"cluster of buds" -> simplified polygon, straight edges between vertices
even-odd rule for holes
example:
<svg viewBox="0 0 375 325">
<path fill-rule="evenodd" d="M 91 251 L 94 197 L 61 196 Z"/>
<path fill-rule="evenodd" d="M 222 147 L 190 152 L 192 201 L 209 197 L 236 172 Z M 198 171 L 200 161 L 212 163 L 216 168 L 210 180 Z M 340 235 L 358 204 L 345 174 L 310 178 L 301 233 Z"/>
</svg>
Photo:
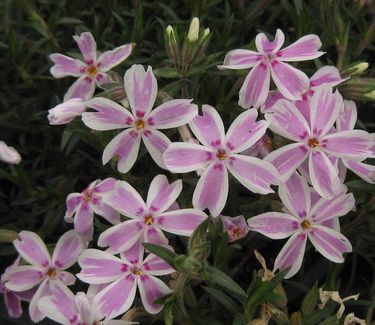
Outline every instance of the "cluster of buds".
<svg viewBox="0 0 375 325">
<path fill-rule="evenodd" d="M 209 28 L 204 29 L 200 27 L 199 19 L 195 17 L 192 20 L 187 34 L 183 36 L 182 44 L 180 44 L 178 32 L 170 24 L 165 31 L 165 40 L 166 50 L 169 57 L 173 62 L 178 73 L 183 77 L 187 76 L 192 65 L 200 59 L 208 46 L 211 34 Z"/>
</svg>

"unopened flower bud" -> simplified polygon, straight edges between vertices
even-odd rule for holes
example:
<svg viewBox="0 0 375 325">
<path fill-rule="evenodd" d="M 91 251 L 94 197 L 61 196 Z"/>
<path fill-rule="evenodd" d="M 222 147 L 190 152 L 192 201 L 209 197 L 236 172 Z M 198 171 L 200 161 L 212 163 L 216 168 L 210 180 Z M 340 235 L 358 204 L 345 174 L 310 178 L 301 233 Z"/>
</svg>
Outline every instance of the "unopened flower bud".
<svg viewBox="0 0 375 325">
<path fill-rule="evenodd" d="M 196 17 L 194 17 L 191 22 L 190 27 L 188 33 L 188 39 L 190 42 L 194 42 L 198 40 L 199 34 L 199 26 L 200 28 L 199 19 Z"/>
<path fill-rule="evenodd" d="M 5 142 L 1 141 L 0 142 L 0 160 L 10 164 L 16 164 L 20 163 L 21 159 L 21 157 L 20 155 L 15 148 L 8 146 Z"/>
<path fill-rule="evenodd" d="M 203 33 L 203 39 L 205 39 L 210 33 L 210 29 L 208 28 L 206 28 Z"/>
<path fill-rule="evenodd" d="M 171 34 L 174 33 L 173 27 L 170 25 L 168 25 L 166 29 L 166 32 L 168 35 L 169 36 L 173 35 Z"/>
<path fill-rule="evenodd" d="M 375 100 L 375 90 L 374 90 L 372 91 L 371 91 L 365 94 L 364 96 L 368 99 Z"/>
<path fill-rule="evenodd" d="M 51 125 L 57 125 L 66 124 L 72 121 L 75 117 L 80 116 L 82 112 L 86 111 L 86 105 L 83 99 L 79 98 L 74 98 L 56 106 L 48 111 L 48 119 Z"/>
<path fill-rule="evenodd" d="M 357 62 L 353 64 L 352 64 L 347 67 L 342 71 L 341 70 L 341 75 L 347 77 L 364 74 L 363 73 L 368 69 L 370 63 L 366 62 Z"/>
</svg>

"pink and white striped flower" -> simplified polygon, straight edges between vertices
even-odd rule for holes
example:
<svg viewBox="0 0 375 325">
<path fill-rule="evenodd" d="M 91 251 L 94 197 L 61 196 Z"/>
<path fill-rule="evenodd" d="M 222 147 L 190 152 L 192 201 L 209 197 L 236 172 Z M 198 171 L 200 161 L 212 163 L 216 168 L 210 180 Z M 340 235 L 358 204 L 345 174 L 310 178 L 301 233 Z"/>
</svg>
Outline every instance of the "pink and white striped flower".
<svg viewBox="0 0 375 325">
<path fill-rule="evenodd" d="M 68 195 L 66 202 L 67 210 L 65 215 L 65 219 L 67 222 L 74 223 L 74 228 L 81 236 L 87 240 L 91 240 L 94 229 L 93 221 L 94 213 L 104 218 L 109 222 L 113 224 L 118 224 L 120 221 L 120 215 L 110 206 L 103 202 L 102 196 L 114 189 L 116 180 L 113 178 L 108 178 L 102 181 L 98 180 L 93 182 L 81 193 L 72 193 Z"/>
<path fill-rule="evenodd" d="M 50 125 L 60 125 L 69 123 L 75 118 L 79 116 L 86 110 L 86 106 L 85 101 L 81 98 L 75 98 L 67 100 L 67 101 L 56 106 L 48 110 L 48 115 L 47 117 L 49 121 Z"/>
<path fill-rule="evenodd" d="M 125 74 L 124 84 L 126 92 L 130 105 L 132 113 L 113 101 L 103 98 L 94 98 L 86 103 L 91 108 L 96 112 L 86 112 L 82 114 L 82 119 L 85 124 L 92 129 L 101 131 L 119 129 L 127 129 L 115 137 L 107 146 L 103 153 L 103 164 L 105 164 L 115 156 L 119 156 L 117 167 L 120 172 L 125 173 L 131 169 L 137 159 L 141 138 L 154 161 L 162 168 L 165 168 L 162 155 L 170 143 L 170 139 L 158 130 L 178 127 L 191 121 L 198 112 L 196 105 L 191 104 L 191 100 L 185 99 L 181 99 L 171 100 L 162 104 L 156 108 L 152 110 L 157 95 L 158 89 L 157 82 L 150 65 L 146 71 L 142 65 L 133 65 Z"/>
<path fill-rule="evenodd" d="M 44 316 L 37 307 L 37 303 L 40 298 L 49 294 L 50 290 L 50 281 L 60 282 L 67 285 L 72 285 L 75 281 L 75 276 L 65 270 L 72 266 L 77 260 L 84 247 L 81 237 L 75 231 L 71 230 L 62 235 L 57 243 L 51 258 L 46 246 L 39 236 L 35 232 L 22 231 L 18 234 L 20 239 L 14 240 L 14 245 L 21 257 L 32 265 L 20 265 L 13 268 L 8 272 L 4 280 L 6 289 L 16 292 L 23 292 L 33 288 L 37 288 L 30 302 L 29 311 L 31 319 L 35 322 L 42 320 Z"/>
<path fill-rule="evenodd" d="M 243 215 L 241 215 L 234 217 L 225 216 L 221 215 L 220 217 L 222 221 L 223 225 L 223 229 L 228 235 L 228 241 L 231 242 L 238 240 L 245 237 L 250 229 L 246 222 L 246 221 Z"/>
<path fill-rule="evenodd" d="M 284 43 L 285 36 L 282 31 L 278 29 L 274 40 L 270 42 L 264 33 L 261 33 L 256 36 L 255 42 L 258 52 L 242 49 L 233 50 L 227 53 L 223 65 L 219 66 L 220 69 L 235 69 L 235 70 L 252 68 L 248 74 L 240 90 L 239 97 L 239 105 L 244 108 L 252 107 L 257 108 L 264 104 L 269 92 L 271 76 L 277 88 L 283 96 L 291 100 L 299 100 L 306 91 L 309 85 L 309 80 L 306 74 L 290 65 L 284 62 L 304 61 L 319 58 L 324 52 L 317 51 L 322 45 L 318 36 L 314 35 L 306 35 L 284 49 L 280 49 Z"/>
<path fill-rule="evenodd" d="M 270 153 L 265 159 L 273 164 L 281 175 L 282 182 L 288 180 L 295 170 L 299 167 L 308 159 L 308 166 L 310 179 L 313 186 L 320 195 L 326 198 L 331 198 L 341 190 L 342 186 L 338 173 L 330 158 L 341 158 L 361 161 L 372 154 L 370 149 L 374 142 L 373 136 L 362 130 L 339 131 L 335 132 L 333 125 L 343 107 L 343 98 L 337 91 L 333 94 L 330 87 L 319 87 L 314 93 L 311 99 L 310 122 L 309 124 L 293 103 L 287 100 L 280 100 L 275 103 L 272 113 L 266 114 L 266 120 L 270 121 L 270 129 L 278 134 L 296 142 L 280 148 Z"/>
<path fill-rule="evenodd" d="M 331 199 L 321 198 L 313 205 L 311 195 L 306 179 L 294 173 L 287 182 L 279 186 L 279 196 L 289 213 L 269 212 L 247 219 L 251 230 L 258 232 L 272 239 L 282 239 L 290 237 L 278 255 L 275 261 L 274 270 L 283 270 L 290 267 L 290 269 L 286 275 L 286 278 L 290 278 L 297 273 L 301 266 L 305 250 L 307 239 L 308 237 L 318 252 L 331 261 L 338 263 L 344 262 L 343 253 L 352 251 L 352 247 L 348 239 L 338 231 L 331 228 L 335 223 L 334 219 L 346 214 L 354 207 L 355 203 L 353 195 L 342 192 Z M 326 222 L 332 222 L 331 225 Z"/>
<path fill-rule="evenodd" d="M 105 317 L 109 319 L 113 318 L 127 311 L 131 306 L 135 297 L 138 286 L 143 305 L 148 313 L 155 314 L 161 311 L 164 306 L 154 303 L 155 300 L 171 292 L 170 288 L 162 281 L 154 276 L 171 274 L 175 270 L 156 255 L 150 254 L 143 260 L 144 250 L 138 241 L 128 250 L 121 254 L 121 258 L 116 257 L 108 253 L 95 249 L 89 249 L 84 251 L 79 259 L 79 263 L 82 269 L 77 277 L 83 281 L 92 284 L 97 284 L 108 283 L 109 285 L 99 292 L 94 298 L 93 303 L 96 307 L 100 318 Z"/>
<path fill-rule="evenodd" d="M 158 175 L 152 181 L 148 192 L 146 204 L 135 189 L 128 183 L 124 181 L 117 181 L 114 191 L 103 197 L 104 202 L 112 207 L 123 215 L 128 217 L 132 220 L 125 221 L 110 228 L 105 231 L 99 236 L 98 245 L 102 247 L 110 247 L 106 250 L 111 253 L 119 253 L 128 249 L 138 241 L 163 245 L 168 245 L 168 240 L 163 233 L 163 231 L 184 236 L 190 236 L 199 224 L 207 218 L 206 214 L 200 210 L 196 209 L 182 209 L 166 211 L 176 200 L 182 190 L 182 181 L 178 180 L 170 184 L 164 175 Z"/>
<path fill-rule="evenodd" d="M 131 54 L 132 48 L 132 44 L 128 44 L 121 46 L 109 51 L 104 52 L 98 56 L 97 53 L 97 46 L 95 40 L 90 32 L 85 32 L 78 36 L 73 36 L 82 54 L 84 61 L 74 59 L 64 55 L 56 53 L 49 55 L 54 64 L 50 70 L 51 74 L 56 78 L 60 78 L 68 76 L 79 77 L 68 90 L 64 97 L 64 101 L 74 98 L 81 98 L 86 100 L 92 97 L 94 93 L 96 85 L 99 86 L 112 81 L 108 73 L 110 69 L 116 66 L 126 59 Z"/>
<path fill-rule="evenodd" d="M 375 166 L 359 161 L 348 159 L 342 158 L 339 163 L 340 165 L 339 169 L 343 178 L 345 178 L 346 173 L 346 169 L 350 169 L 357 175 L 367 182 L 374 184 L 375 182 Z M 353 130 L 357 120 L 357 111 L 356 104 L 352 101 L 344 100 L 344 106 L 336 122 L 337 130 L 340 131 L 349 131 Z M 372 150 L 372 154 L 371 158 L 375 158 L 375 142 Z"/>
<path fill-rule="evenodd" d="M 225 206 L 228 194 L 228 170 L 240 183 L 253 192 L 263 194 L 272 193 L 271 184 L 278 184 L 279 175 L 274 167 L 270 163 L 257 158 L 239 154 L 254 145 L 266 132 L 269 122 L 263 120 L 256 122 L 258 112 L 254 109 L 246 110 L 236 118 L 225 135 L 224 126 L 221 118 L 216 109 L 208 105 L 202 105 L 203 116 L 196 116 L 189 125 L 196 137 L 203 145 L 188 143 L 172 143 L 164 154 L 165 164 L 171 172 L 178 173 L 188 172 L 205 169 L 199 180 L 193 195 L 193 206 L 201 210 L 208 208 L 213 217 L 218 216 Z"/>
<path fill-rule="evenodd" d="M 19 255 L 14 262 L 9 266 L 5 270 L 1 276 L 0 285 L 0 291 L 3 295 L 4 302 L 8 312 L 9 317 L 15 318 L 19 318 L 22 314 L 22 310 L 21 301 L 30 301 L 35 293 L 35 289 L 34 288 L 24 291 L 17 292 L 9 290 L 5 287 L 5 283 L 8 275 L 15 267 L 19 266 L 21 259 Z"/>
<path fill-rule="evenodd" d="M 94 296 L 97 292 L 96 287 L 103 287 L 99 285 L 90 285 L 87 293 L 79 292 L 75 295 L 64 285 L 58 282 L 55 282 L 51 284 L 50 295 L 42 298 L 38 301 L 38 306 L 45 316 L 60 324 L 67 325 L 126 325 L 135 324 L 137 323 L 120 320 L 105 320 L 101 322 L 103 317 L 99 316 L 97 307 L 93 302 Z"/>
</svg>

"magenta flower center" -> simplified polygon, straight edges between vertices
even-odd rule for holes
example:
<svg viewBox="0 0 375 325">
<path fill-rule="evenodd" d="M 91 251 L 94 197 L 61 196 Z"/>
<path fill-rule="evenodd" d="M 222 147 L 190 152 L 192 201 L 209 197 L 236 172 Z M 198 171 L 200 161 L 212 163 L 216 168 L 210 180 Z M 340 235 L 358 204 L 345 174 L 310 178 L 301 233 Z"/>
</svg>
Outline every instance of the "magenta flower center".
<svg viewBox="0 0 375 325">
<path fill-rule="evenodd" d="M 308 141 L 308 145 L 312 148 L 314 149 L 315 148 L 318 146 L 319 146 L 319 141 L 315 138 L 310 138 Z"/>
<path fill-rule="evenodd" d="M 142 273 L 142 270 L 136 267 L 133 267 L 131 270 L 131 271 L 134 275 L 138 276 L 142 275 L 143 271 Z"/>
<path fill-rule="evenodd" d="M 148 215 L 144 217 L 144 223 L 147 225 L 152 225 L 154 221 L 153 217 L 150 215 Z"/>
<path fill-rule="evenodd" d="M 301 224 L 302 228 L 305 230 L 307 230 L 311 228 L 312 227 L 311 223 L 307 220 L 303 220 Z"/>
<path fill-rule="evenodd" d="M 57 273 L 55 269 L 54 268 L 50 268 L 46 273 L 46 274 L 48 277 L 53 279 L 56 275 Z"/>
<path fill-rule="evenodd" d="M 136 129 L 141 129 L 145 128 L 146 123 L 145 122 L 144 120 L 140 119 L 134 122 L 134 124 Z"/>
<path fill-rule="evenodd" d="M 225 160 L 228 156 L 227 152 L 225 151 L 226 150 L 220 149 L 218 150 L 216 155 L 219 160 Z"/>
<path fill-rule="evenodd" d="M 98 71 L 96 66 L 94 65 L 89 65 L 87 68 L 87 72 L 90 77 L 95 77 L 97 75 Z"/>
</svg>

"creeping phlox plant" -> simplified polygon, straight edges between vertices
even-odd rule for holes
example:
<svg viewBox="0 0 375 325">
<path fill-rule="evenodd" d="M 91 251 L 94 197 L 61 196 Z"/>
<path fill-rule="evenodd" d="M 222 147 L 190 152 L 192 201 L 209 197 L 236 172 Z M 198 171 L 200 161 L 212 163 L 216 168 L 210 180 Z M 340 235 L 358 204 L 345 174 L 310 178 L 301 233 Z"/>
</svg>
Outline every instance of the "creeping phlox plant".
<svg viewBox="0 0 375 325">
<path fill-rule="evenodd" d="M 126 69 L 123 85 L 125 97 L 118 103 L 95 91 L 115 81 L 117 73 L 109 71 L 124 61 L 132 53 L 133 45 L 129 43 L 98 55 L 94 38 L 89 31 L 74 37 L 82 54 L 83 61 L 60 54 L 52 54 L 51 74 L 57 78 L 73 76 L 78 78 L 65 94 L 64 102 L 51 109 L 48 118 L 51 124 L 66 124 L 79 116 L 87 127 L 98 132 L 120 130 L 106 146 L 102 157 L 103 165 L 115 159 L 119 171 L 127 181 L 110 177 L 103 180 L 87 180 L 89 184 L 81 193 L 72 193 L 67 197 L 65 219 L 75 227 L 60 237 L 51 256 L 45 244 L 36 233 L 23 230 L 13 244 L 20 256 L 1 276 L 1 287 L 10 316 L 21 316 L 21 300 L 28 301 L 30 317 L 35 323 L 47 317 L 59 323 L 69 325 L 128 324 L 127 318 L 113 320 L 129 311 L 138 293 L 146 313 L 159 313 L 184 274 L 193 277 L 203 272 L 208 281 L 215 270 L 207 266 L 202 272 L 202 266 L 195 263 L 194 256 L 208 254 L 193 239 L 188 248 L 195 254 L 176 256 L 168 236 L 188 237 L 207 230 L 202 224 L 220 224 L 230 243 L 243 238 L 250 232 L 258 232 L 272 239 L 288 239 L 276 259 L 272 272 L 266 268 L 264 259 L 259 259 L 268 275 L 263 281 L 270 281 L 279 270 L 284 278 L 293 277 L 301 267 L 308 240 L 322 256 L 335 263 L 342 263 L 346 254 L 352 251 L 351 240 L 340 233 L 340 218 L 355 208 L 355 200 L 344 183 L 347 168 L 367 182 L 375 183 L 375 167 L 363 161 L 375 155 L 374 135 L 355 128 L 357 115 L 355 102 L 345 100 L 335 87 L 346 80 L 333 65 L 323 67 L 310 77 L 289 63 L 315 59 L 325 54 L 319 50 L 322 45 L 318 35 L 307 35 L 284 48 L 284 33 L 278 29 L 272 42 L 263 32 L 254 38 L 257 51 L 238 49 L 229 51 L 219 69 L 250 69 L 239 92 L 239 105 L 244 109 L 225 132 L 223 120 L 216 108 L 205 103 L 200 110 L 191 98 L 174 99 L 170 97 L 158 106 L 154 105 L 158 95 L 158 85 L 152 67 L 135 64 Z M 221 215 L 228 198 L 230 174 L 248 191 L 262 195 L 277 192 L 283 206 L 282 211 L 270 211 L 247 219 L 242 215 L 234 217 Z M 126 176 L 138 159 L 142 142 L 156 165 L 166 171 L 144 186 L 149 190 L 144 199 Z M 199 30 L 199 21 L 193 19 L 184 50 L 198 56 L 206 49 L 210 35 L 210 30 Z M 184 186 L 178 173 L 194 172 L 197 180 L 190 208 L 180 208 L 177 200 Z M 171 26 L 166 29 L 167 51 L 172 59 L 178 60 L 178 41 Z M 20 160 L 15 151 L 0 142 L 1 159 L 16 162 Z M 94 214 L 102 217 L 112 225 L 95 237 Z M 268 144 L 276 134 L 290 141 L 274 151 Z M 172 142 L 163 130 L 179 128 L 181 142 Z M 74 293 L 69 287 L 77 281 L 89 284 L 87 291 Z M 75 275 L 68 271 L 76 262 L 81 271 Z M 188 68 L 181 68 L 180 62 L 174 61 L 182 77 Z M 233 282 L 233 287 L 241 297 L 243 290 Z M 171 264 L 171 255 L 177 261 Z M 195 244 L 200 250 L 192 250 Z"/>
</svg>

